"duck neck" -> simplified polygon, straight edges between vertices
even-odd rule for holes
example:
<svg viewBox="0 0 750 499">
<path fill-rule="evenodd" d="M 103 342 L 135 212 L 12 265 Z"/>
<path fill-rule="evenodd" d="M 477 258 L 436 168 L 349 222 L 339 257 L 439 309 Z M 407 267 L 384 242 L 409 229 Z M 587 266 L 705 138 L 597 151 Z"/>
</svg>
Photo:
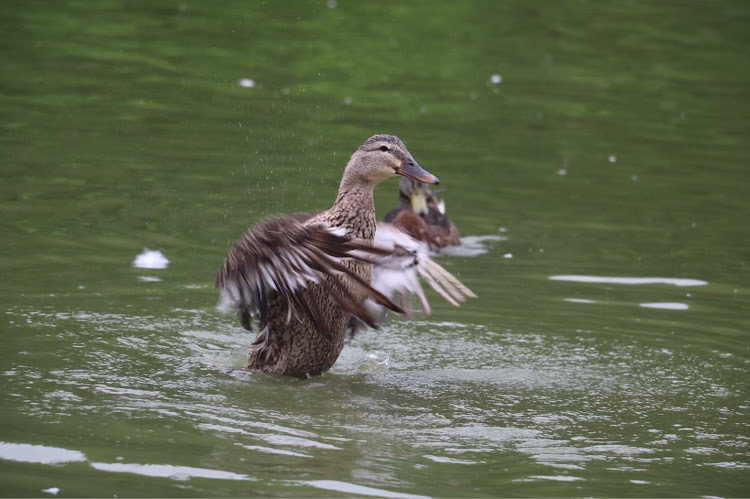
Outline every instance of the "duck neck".
<svg viewBox="0 0 750 499">
<path fill-rule="evenodd" d="M 372 185 L 362 183 L 351 183 L 342 181 L 335 204 L 329 211 L 338 226 L 345 227 L 349 236 L 369 240 L 373 240 L 376 225 L 375 210 Z"/>
</svg>

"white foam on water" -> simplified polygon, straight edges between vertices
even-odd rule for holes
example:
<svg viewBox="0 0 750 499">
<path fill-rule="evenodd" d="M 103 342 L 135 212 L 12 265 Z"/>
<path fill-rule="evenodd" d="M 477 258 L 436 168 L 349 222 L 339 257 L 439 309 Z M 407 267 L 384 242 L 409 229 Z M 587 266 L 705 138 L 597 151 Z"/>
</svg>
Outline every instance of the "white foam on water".
<svg viewBox="0 0 750 499">
<path fill-rule="evenodd" d="M 166 269 L 170 262 L 160 250 L 150 250 L 144 247 L 144 251 L 136 257 L 132 264 L 135 268 L 160 269 Z"/>
<path fill-rule="evenodd" d="M 451 246 L 445 247 L 440 250 L 440 255 L 445 255 L 463 257 L 472 257 L 484 254 L 488 252 L 490 248 L 488 243 L 506 240 L 505 236 L 491 235 L 480 235 L 476 236 L 466 236 L 461 238 L 461 246 Z"/>
</svg>

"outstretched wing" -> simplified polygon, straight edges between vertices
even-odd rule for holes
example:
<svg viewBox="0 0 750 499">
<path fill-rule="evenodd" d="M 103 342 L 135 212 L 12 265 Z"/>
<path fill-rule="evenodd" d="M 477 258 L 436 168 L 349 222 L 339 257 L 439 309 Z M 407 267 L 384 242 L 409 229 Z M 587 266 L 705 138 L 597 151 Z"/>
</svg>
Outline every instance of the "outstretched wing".
<svg viewBox="0 0 750 499">
<path fill-rule="evenodd" d="M 381 222 L 377 226 L 374 245 L 391 253 L 380 258 L 373 264 L 372 275 L 372 286 L 392 301 L 401 298 L 401 305 L 407 315 L 410 314 L 411 296 L 416 295 L 425 314 L 431 314 L 431 308 L 420 282 L 421 278 L 452 305 L 458 306 L 469 297 L 476 298 L 475 294 L 455 277 L 432 259 L 429 255 L 427 245 L 414 239 L 403 231 L 393 225 Z M 382 318 L 386 310 L 372 302 L 369 306 L 379 311 Z"/>
<path fill-rule="evenodd" d="M 330 227 L 324 224 L 303 224 L 298 217 L 288 216 L 263 220 L 247 232 L 230 252 L 216 277 L 216 285 L 221 291 L 219 308 L 225 310 L 236 309 L 243 326 L 249 330 L 252 316 L 259 316 L 261 331 L 268 326 L 270 306 L 283 306 L 287 322 L 301 313 L 306 314 L 321 333 L 328 334 L 317 303 L 309 290 L 311 284 L 321 285 L 344 310 L 368 325 L 374 326 L 374 322 L 364 306 L 342 282 L 342 278 L 354 283 L 356 288 L 380 306 L 402 313 L 400 308 L 341 263 L 342 259 L 351 258 L 369 263 L 375 258 L 387 255 L 389 251 L 377 248 L 363 241 L 351 239 L 342 234 L 343 230 Z"/>
</svg>

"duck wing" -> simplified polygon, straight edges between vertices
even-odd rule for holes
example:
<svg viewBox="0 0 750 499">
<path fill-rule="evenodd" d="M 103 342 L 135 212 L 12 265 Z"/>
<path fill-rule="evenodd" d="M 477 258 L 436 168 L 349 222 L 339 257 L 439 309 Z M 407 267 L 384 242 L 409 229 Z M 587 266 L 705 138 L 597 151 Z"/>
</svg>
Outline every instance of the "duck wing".
<svg viewBox="0 0 750 499">
<path fill-rule="evenodd" d="M 307 314 L 319 332 L 327 335 L 318 303 L 309 289 L 312 284 L 321 285 L 341 308 L 364 323 L 374 327 L 374 322 L 364 305 L 356 298 L 350 286 L 343 285 L 343 278 L 354 284 L 357 291 L 366 293 L 367 298 L 382 307 L 401 313 L 403 310 L 341 263 L 346 259 L 370 262 L 388 255 L 390 251 L 378 248 L 364 241 L 347 237 L 342 228 L 334 228 L 322 223 L 306 224 L 300 221 L 301 217 L 294 215 L 263 220 L 253 227 L 233 247 L 216 276 L 216 286 L 221 292 L 219 306 L 221 310 L 236 310 L 244 327 L 250 329 L 251 317 L 258 315 L 261 332 L 268 327 L 270 307 L 282 305 L 288 323 L 293 316 L 298 318 L 300 313 Z"/>
<path fill-rule="evenodd" d="M 432 312 L 420 280 L 424 281 L 450 303 L 457 307 L 469 297 L 477 298 L 472 291 L 430 257 L 427 244 L 416 240 L 394 225 L 380 222 L 377 226 L 374 245 L 379 248 L 390 252 L 390 254 L 379 257 L 372 267 L 372 287 L 378 290 L 390 300 L 395 301 L 400 295 L 406 315 L 410 314 L 411 297 L 416 295 L 419 300 L 422 311 L 428 315 Z M 374 303 L 367 304 L 383 317 L 386 310 Z"/>
</svg>

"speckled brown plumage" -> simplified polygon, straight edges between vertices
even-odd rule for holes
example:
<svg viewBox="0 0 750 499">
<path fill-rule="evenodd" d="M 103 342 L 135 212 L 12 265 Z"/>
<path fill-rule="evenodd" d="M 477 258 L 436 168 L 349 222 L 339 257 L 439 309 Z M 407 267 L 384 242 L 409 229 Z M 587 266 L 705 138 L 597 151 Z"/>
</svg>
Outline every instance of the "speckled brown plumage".
<svg viewBox="0 0 750 499">
<path fill-rule="evenodd" d="M 397 136 L 375 135 L 363 143 L 352 156 L 345 169 L 336 201 L 332 207 L 307 219 L 299 214 L 260 223 L 249 231 L 230 253 L 217 277 L 217 286 L 236 304 L 242 324 L 249 328 L 251 315 L 259 315 L 260 331 L 254 343 L 247 367 L 273 373 L 301 377 L 325 372 L 334 364 L 343 347 L 348 323 L 352 316 L 372 322 L 363 310 L 364 299 L 369 298 L 395 311 L 402 311 L 381 294 L 370 287 L 371 273 L 367 247 L 373 241 L 376 225 L 372 188 L 393 175 L 404 175 L 423 182 L 437 183 L 437 178 L 421 169 Z M 360 245 L 356 249 L 347 245 Z"/>
</svg>

